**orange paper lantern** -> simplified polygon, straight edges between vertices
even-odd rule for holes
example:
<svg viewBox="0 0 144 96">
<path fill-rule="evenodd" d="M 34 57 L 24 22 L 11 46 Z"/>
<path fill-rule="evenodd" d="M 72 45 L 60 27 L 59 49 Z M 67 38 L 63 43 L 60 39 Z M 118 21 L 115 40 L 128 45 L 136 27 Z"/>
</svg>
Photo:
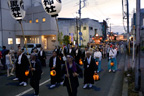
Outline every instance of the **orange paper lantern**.
<svg viewBox="0 0 144 96">
<path fill-rule="evenodd" d="M 52 76 L 56 76 L 56 72 L 57 71 L 53 70 L 51 71 L 50 72 L 51 77 Z"/>
<path fill-rule="evenodd" d="M 58 58 L 61 60 L 61 57 Z"/>
<path fill-rule="evenodd" d="M 96 63 L 97 67 L 99 64 L 99 62 L 97 60 Z"/>
<path fill-rule="evenodd" d="M 27 71 L 29 70 L 25 71 L 25 76 L 28 76 L 29 75 L 29 71 Z"/>
<path fill-rule="evenodd" d="M 95 81 L 99 80 L 99 76 L 96 72 L 93 76 L 93 78 Z"/>
<path fill-rule="evenodd" d="M 114 62 L 111 62 L 110 65 L 113 66 L 114 66 Z"/>
<path fill-rule="evenodd" d="M 81 65 L 83 65 L 83 63 L 81 59 L 79 61 L 80 66 Z"/>
</svg>

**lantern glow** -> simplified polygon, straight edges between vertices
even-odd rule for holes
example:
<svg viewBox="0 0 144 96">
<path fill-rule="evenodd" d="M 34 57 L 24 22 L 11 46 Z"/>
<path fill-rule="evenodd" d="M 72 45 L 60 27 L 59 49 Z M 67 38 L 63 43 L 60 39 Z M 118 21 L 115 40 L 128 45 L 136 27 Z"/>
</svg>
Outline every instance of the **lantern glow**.
<svg viewBox="0 0 144 96">
<path fill-rule="evenodd" d="M 95 81 L 99 80 L 99 76 L 96 72 L 93 76 L 93 78 Z"/>
<path fill-rule="evenodd" d="M 50 73 L 51 76 L 56 76 L 56 71 L 55 70 L 51 70 Z"/>
<path fill-rule="evenodd" d="M 25 76 L 28 76 L 29 75 L 29 71 L 27 71 L 29 70 L 25 71 Z"/>
<path fill-rule="evenodd" d="M 110 65 L 113 66 L 114 66 L 114 62 L 111 62 Z"/>
<path fill-rule="evenodd" d="M 82 59 L 80 59 L 79 62 L 80 65 L 83 65 Z"/>
</svg>

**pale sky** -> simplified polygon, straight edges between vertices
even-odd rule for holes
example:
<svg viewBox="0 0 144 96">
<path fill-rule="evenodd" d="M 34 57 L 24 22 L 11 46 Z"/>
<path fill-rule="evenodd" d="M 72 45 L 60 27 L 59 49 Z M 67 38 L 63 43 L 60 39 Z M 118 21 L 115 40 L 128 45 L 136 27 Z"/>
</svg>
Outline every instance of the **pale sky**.
<svg viewBox="0 0 144 96">
<path fill-rule="evenodd" d="M 115 32 L 123 33 L 124 31 L 123 27 L 122 14 L 122 0 L 86 0 L 86 7 L 82 9 L 82 18 L 89 18 L 99 20 L 101 23 L 104 20 L 106 20 L 106 18 L 110 18 L 108 22 L 110 24 L 111 22 L 112 26 L 112 31 Z M 62 0 L 62 9 L 59 15 L 59 17 L 72 18 L 74 18 L 79 15 L 75 12 L 78 12 L 79 7 L 78 3 L 79 5 L 79 0 Z M 131 21 L 131 17 L 133 13 L 133 11 L 136 7 L 136 0 L 129 0 L 129 5 L 130 19 L 130 23 Z M 144 0 L 141 0 L 141 8 L 144 8 Z M 129 24 L 131 25 L 131 23 Z"/>
</svg>

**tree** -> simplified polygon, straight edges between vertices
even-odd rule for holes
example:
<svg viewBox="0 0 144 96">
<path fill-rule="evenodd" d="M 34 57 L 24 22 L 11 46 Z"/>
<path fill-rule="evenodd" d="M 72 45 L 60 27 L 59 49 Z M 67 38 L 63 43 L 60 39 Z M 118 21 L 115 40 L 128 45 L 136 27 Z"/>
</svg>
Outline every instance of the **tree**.
<svg viewBox="0 0 144 96">
<path fill-rule="evenodd" d="M 61 31 L 58 35 L 58 41 L 61 46 L 63 43 L 63 33 Z"/>
<path fill-rule="evenodd" d="M 68 45 L 70 42 L 70 36 L 66 35 L 65 35 L 63 40 L 64 44 Z"/>
</svg>

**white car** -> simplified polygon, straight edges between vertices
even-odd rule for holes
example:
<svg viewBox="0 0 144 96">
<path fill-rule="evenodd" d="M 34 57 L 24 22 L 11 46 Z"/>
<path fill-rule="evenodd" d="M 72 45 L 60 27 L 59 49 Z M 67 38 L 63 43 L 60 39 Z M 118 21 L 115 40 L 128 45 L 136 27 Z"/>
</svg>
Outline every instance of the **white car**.
<svg viewBox="0 0 144 96">
<path fill-rule="evenodd" d="M 39 52 L 41 47 L 42 47 L 41 44 L 27 43 L 26 47 L 27 46 L 27 51 L 24 45 L 24 51 L 25 53 L 31 54 L 31 53 L 33 49 L 38 49 Z M 28 52 L 27 52 L 28 51 Z"/>
</svg>

